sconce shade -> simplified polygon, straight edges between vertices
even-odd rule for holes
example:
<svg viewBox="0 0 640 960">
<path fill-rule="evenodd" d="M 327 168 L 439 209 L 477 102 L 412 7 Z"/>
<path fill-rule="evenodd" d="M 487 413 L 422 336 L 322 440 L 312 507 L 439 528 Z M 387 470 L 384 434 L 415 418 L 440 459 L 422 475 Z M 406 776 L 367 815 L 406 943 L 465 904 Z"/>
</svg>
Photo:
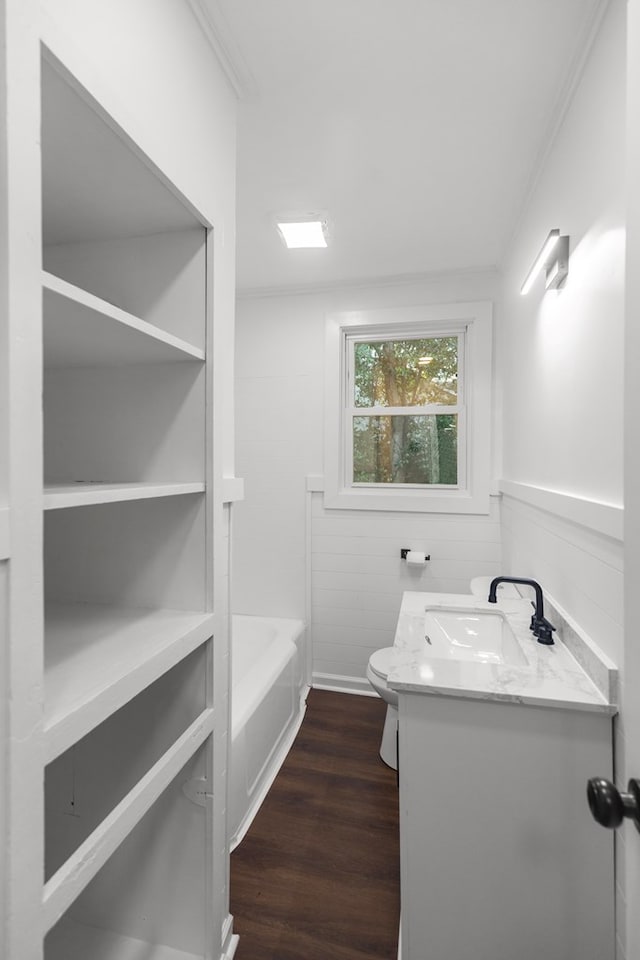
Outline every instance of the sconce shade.
<svg viewBox="0 0 640 960">
<path fill-rule="evenodd" d="M 525 295 L 529 292 L 542 268 L 546 266 L 549 259 L 560 238 L 560 232 L 558 228 L 551 230 L 544 243 L 542 248 L 528 273 L 526 278 L 521 288 L 521 295 Z"/>
</svg>

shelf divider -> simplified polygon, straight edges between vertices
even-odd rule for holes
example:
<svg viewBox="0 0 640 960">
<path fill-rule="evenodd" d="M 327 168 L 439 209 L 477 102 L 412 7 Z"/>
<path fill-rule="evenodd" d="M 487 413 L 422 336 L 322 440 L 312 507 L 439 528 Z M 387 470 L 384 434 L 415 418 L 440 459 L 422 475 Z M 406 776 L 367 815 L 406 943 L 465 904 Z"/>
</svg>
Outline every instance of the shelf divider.
<svg viewBox="0 0 640 960">
<path fill-rule="evenodd" d="M 65 917 L 50 934 L 47 943 L 46 960 L 69 960 L 69 957 L 83 957 L 92 960 L 201 960 L 201 957 L 161 944 L 154 944 L 124 935 L 116 932 L 77 922 Z"/>
<path fill-rule="evenodd" d="M 150 363 L 184 361 L 205 361 L 204 351 L 181 339 L 50 273 L 43 271 L 44 356 L 45 366 L 90 366 L 129 363 Z"/>
<path fill-rule="evenodd" d="M 48 604 L 45 613 L 45 763 L 49 763 L 96 727 L 213 635 L 213 618 L 211 614 L 187 611 L 126 609 L 94 604 Z"/>
<path fill-rule="evenodd" d="M 147 773 L 45 884 L 43 894 L 44 932 L 52 928 L 134 828 L 183 767 L 212 732 L 214 723 L 214 708 L 207 708 L 200 715 L 151 768 Z"/>
<path fill-rule="evenodd" d="M 158 482 L 154 481 L 118 483 L 86 482 L 81 481 L 74 483 L 45 484 L 43 502 L 45 510 L 72 508 L 89 505 L 196 494 L 205 493 L 205 483 L 201 481 L 191 482 Z"/>
</svg>

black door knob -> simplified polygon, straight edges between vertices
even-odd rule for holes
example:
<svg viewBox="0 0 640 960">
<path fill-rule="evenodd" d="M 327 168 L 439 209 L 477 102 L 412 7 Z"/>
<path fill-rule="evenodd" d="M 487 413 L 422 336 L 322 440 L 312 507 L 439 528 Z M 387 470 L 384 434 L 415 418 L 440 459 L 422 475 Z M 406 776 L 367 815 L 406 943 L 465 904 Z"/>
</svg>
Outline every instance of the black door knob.
<svg viewBox="0 0 640 960">
<path fill-rule="evenodd" d="M 620 792 L 610 781 L 602 778 L 591 778 L 587 785 L 587 796 L 590 810 L 595 820 L 603 826 L 612 829 L 618 827 L 622 822 L 624 818 L 632 818 L 636 827 L 640 832 L 640 780 L 634 779 L 629 780 L 627 793 Z"/>
</svg>

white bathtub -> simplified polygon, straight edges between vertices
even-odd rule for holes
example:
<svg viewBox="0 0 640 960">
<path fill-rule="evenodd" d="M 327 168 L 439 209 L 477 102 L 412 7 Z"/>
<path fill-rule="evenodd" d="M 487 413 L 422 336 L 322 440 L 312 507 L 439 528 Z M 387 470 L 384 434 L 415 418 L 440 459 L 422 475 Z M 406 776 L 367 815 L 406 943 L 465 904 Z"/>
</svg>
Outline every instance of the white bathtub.
<svg viewBox="0 0 640 960">
<path fill-rule="evenodd" d="M 229 768 L 228 823 L 231 850 L 242 840 L 267 793 L 291 746 L 304 717 L 307 691 L 304 642 L 305 624 L 300 620 L 234 615 L 232 619 L 231 664 L 232 683 L 231 702 L 231 736 Z"/>
</svg>

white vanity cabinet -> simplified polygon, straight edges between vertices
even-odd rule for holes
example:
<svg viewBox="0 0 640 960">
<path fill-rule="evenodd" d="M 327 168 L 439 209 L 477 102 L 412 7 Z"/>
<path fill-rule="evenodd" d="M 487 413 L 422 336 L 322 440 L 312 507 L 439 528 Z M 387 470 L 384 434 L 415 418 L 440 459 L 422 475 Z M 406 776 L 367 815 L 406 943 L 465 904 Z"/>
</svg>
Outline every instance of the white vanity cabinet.
<svg viewBox="0 0 640 960">
<path fill-rule="evenodd" d="M 402 960 L 613 960 L 615 955 L 613 834 L 593 823 L 585 797 L 588 777 L 612 775 L 612 718 L 604 713 L 402 691 L 399 698 L 399 757 L 402 929 Z"/>
</svg>

